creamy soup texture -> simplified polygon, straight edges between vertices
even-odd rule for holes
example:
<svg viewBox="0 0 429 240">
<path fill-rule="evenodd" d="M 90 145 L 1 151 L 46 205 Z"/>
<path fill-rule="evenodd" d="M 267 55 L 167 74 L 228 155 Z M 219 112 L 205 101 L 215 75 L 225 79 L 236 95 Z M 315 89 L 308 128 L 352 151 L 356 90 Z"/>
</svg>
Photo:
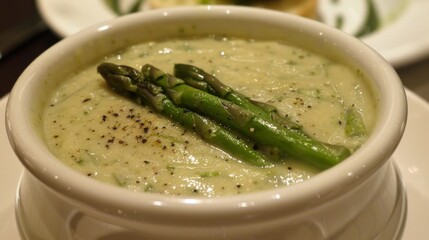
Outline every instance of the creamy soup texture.
<svg viewBox="0 0 429 240">
<path fill-rule="evenodd" d="M 256 100 L 266 102 L 276 106 L 281 114 L 302 125 L 306 133 L 323 142 L 343 145 L 355 150 L 366 140 L 367 134 L 351 137 L 345 134 L 345 112 L 351 108 L 362 114 L 368 133 L 374 124 L 377 101 L 358 69 L 351 69 L 321 56 L 283 43 L 216 37 L 193 39 L 177 39 L 144 43 L 121 50 L 74 74 L 54 91 L 44 114 L 44 131 L 46 140 L 53 153 L 66 164 L 89 177 L 136 191 L 159 193 L 171 195 L 211 197 L 243 193 L 292 185 L 307 180 L 320 171 L 290 158 L 274 160 L 272 166 L 263 168 L 250 165 L 232 157 L 221 150 L 207 144 L 192 132 L 158 114 L 150 108 L 136 103 L 112 91 L 96 70 L 98 63 L 105 62 L 127 65 L 140 69 L 142 65 L 148 63 L 172 74 L 174 63 L 186 63 L 198 66 L 240 92 Z"/>
</svg>

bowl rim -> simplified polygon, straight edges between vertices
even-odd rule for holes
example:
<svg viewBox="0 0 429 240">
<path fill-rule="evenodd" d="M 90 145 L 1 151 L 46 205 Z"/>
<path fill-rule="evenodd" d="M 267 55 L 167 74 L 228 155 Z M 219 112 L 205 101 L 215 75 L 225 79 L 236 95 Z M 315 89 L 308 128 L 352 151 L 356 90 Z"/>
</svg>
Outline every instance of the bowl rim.
<svg viewBox="0 0 429 240">
<path fill-rule="evenodd" d="M 267 208 L 274 210 L 281 206 L 287 211 L 295 211 L 301 207 L 310 208 L 329 200 L 341 192 L 348 191 L 378 170 L 389 158 L 400 141 L 406 122 L 406 102 L 404 89 L 398 76 L 392 67 L 377 53 L 361 41 L 338 30 L 316 21 L 271 10 L 234 6 L 199 6 L 155 10 L 132 14 L 97 24 L 62 40 L 39 56 L 22 74 L 17 81 L 8 99 L 6 114 L 7 131 L 12 147 L 27 170 L 51 190 L 70 199 L 88 207 L 95 207 L 102 211 L 120 210 L 121 214 L 143 211 L 164 217 L 175 214 L 192 217 L 205 215 L 209 213 L 214 217 L 221 215 L 233 216 L 237 215 L 244 216 L 251 211 L 265 217 Z M 334 39 L 338 45 L 349 44 L 353 46 L 347 50 L 357 54 L 357 58 L 363 69 L 381 74 L 382 78 L 376 85 L 383 93 L 380 97 L 380 119 L 371 136 L 364 145 L 345 161 L 330 169 L 326 170 L 307 181 L 287 187 L 245 194 L 215 198 L 198 198 L 169 196 L 146 193 L 134 192 L 87 178 L 63 164 L 45 149 L 32 129 L 29 120 L 21 117 L 30 115 L 27 107 L 19 107 L 32 102 L 27 96 L 33 84 L 38 79 L 37 70 L 46 61 L 51 62 L 64 48 L 70 50 L 76 43 L 80 44 L 92 40 L 99 32 L 114 31 L 128 25 L 138 25 L 140 21 L 157 21 L 161 19 L 190 18 L 191 12 L 195 15 L 206 15 L 212 17 L 234 16 L 238 19 L 258 19 L 258 21 L 287 21 L 291 23 L 299 23 L 302 29 L 321 35 L 328 40 Z M 384 143 L 380 150 L 379 142 Z"/>
</svg>

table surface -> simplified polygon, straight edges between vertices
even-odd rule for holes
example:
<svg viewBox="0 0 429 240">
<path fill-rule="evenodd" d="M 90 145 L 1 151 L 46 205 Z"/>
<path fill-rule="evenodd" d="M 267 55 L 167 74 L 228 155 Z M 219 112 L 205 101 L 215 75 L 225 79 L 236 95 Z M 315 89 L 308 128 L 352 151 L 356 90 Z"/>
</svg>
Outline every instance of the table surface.
<svg viewBox="0 0 429 240">
<path fill-rule="evenodd" d="M 40 54 L 61 39 L 47 28 L 21 44 L 12 51 L 5 55 L 0 57 L 0 97 L 9 93 L 12 88 L 14 83 L 24 69 Z M 397 69 L 396 69 L 405 87 L 414 92 L 429 103 L 429 56 L 420 61 Z M 37 15 L 37 9 L 33 0 L 15 0 L 8 3 L 7 7 L 0 8 L 0 37 L 2 32 L 9 30 L 16 25 L 32 16 Z M 0 44 L 4 39 L 0 38 Z"/>
</svg>

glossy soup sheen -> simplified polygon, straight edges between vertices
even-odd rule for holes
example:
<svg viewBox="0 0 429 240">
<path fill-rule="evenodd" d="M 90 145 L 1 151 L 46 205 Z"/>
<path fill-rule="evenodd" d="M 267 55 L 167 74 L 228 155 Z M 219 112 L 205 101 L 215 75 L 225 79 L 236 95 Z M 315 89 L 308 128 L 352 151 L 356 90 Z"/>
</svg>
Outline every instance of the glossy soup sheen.
<svg viewBox="0 0 429 240">
<path fill-rule="evenodd" d="M 320 171 L 290 158 L 274 160 L 271 167 L 262 168 L 249 165 L 202 141 L 192 132 L 156 113 L 148 107 L 140 105 L 112 91 L 95 69 L 100 62 L 110 62 L 127 65 L 140 69 L 143 64 L 149 63 L 171 74 L 175 63 L 189 63 L 204 69 L 235 89 L 258 101 L 264 101 L 276 106 L 282 115 L 286 115 L 303 126 L 306 133 L 323 142 L 343 145 L 356 150 L 365 140 L 368 135 L 349 137 L 344 133 L 345 110 L 353 106 L 363 117 L 368 131 L 372 128 L 377 104 L 370 88 L 357 69 L 352 69 L 310 52 L 283 43 L 216 37 L 195 39 L 177 39 L 144 43 L 121 50 L 74 74 L 58 88 L 54 90 L 44 114 L 44 129 L 46 141 L 54 154 L 66 164 L 89 177 L 135 191 L 149 192 L 173 195 L 210 197 L 243 193 L 292 185 L 307 180 Z"/>
</svg>

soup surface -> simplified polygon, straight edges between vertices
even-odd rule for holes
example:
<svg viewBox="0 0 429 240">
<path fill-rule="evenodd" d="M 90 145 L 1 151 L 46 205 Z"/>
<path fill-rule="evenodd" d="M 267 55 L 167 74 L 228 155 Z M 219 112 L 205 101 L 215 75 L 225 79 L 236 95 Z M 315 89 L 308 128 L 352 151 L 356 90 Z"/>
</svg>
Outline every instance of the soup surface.
<svg viewBox="0 0 429 240">
<path fill-rule="evenodd" d="M 270 167 L 256 167 L 241 161 L 206 143 L 192 132 L 158 114 L 149 107 L 140 105 L 112 91 L 95 69 L 102 62 L 111 62 L 130 66 L 140 69 L 142 65 L 149 63 L 171 74 L 175 63 L 193 64 L 216 76 L 221 81 L 253 99 L 269 103 L 277 107 L 280 113 L 302 125 L 305 132 L 320 141 L 342 145 L 354 150 L 364 142 L 368 134 L 350 136 L 345 133 L 346 111 L 352 107 L 363 119 L 368 133 L 372 129 L 377 104 L 370 89 L 358 70 L 349 68 L 316 54 L 283 43 L 216 37 L 194 39 L 178 39 L 144 43 L 121 50 L 74 74 L 54 91 L 44 113 L 44 131 L 46 140 L 53 153 L 66 164 L 89 177 L 132 190 L 173 195 L 210 197 L 243 193 L 286 186 L 304 181 L 320 171 L 291 158 L 274 159 Z"/>
</svg>

